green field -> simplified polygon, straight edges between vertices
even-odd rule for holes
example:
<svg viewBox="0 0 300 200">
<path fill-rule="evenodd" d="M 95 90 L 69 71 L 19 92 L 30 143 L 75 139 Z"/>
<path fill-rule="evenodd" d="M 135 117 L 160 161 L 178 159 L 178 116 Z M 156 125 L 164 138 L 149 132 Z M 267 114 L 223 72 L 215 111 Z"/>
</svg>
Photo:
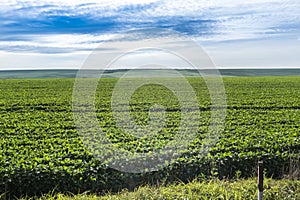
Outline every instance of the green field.
<svg viewBox="0 0 300 200">
<path fill-rule="evenodd" d="M 87 191 L 93 192 L 118 191 L 124 188 L 132 189 L 137 186 L 149 183 L 156 184 L 160 181 L 168 182 L 181 181 L 186 182 L 197 177 L 207 178 L 214 177 L 231 179 L 236 176 L 245 177 L 251 177 L 255 174 L 256 164 L 259 159 L 264 160 L 266 170 L 264 175 L 275 178 L 281 178 L 299 166 L 300 152 L 300 76 L 271 77 L 225 77 L 224 82 L 227 98 L 227 106 L 225 128 L 215 146 L 209 149 L 209 154 L 205 157 L 200 156 L 203 139 L 205 138 L 210 121 L 211 106 L 210 101 L 205 83 L 202 79 L 195 77 L 188 78 L 189 84 L 193 87 L 198 98 L 198 102 L 201 113 L 199 121 L 191 121 L 192 126 L 197 126 L 196 137 L 178 159 L 173 160 L 161 170 L 142 174 L 135 174 L 120 172 L 107 166 L 105 162 L 95 159 L 91 153 L 85 148 L 74 123 L 72 105 L 72 98 L 74 79 L 63 78 L 41 79 L 0 79 L 0 86 L 0 194 L 4 193 L 18 196 L 27 194 L 35 195 L 51 191 L 76 193 Z M 163 129 L 152 137 L 135 138 L 133 134 L 125 134 L 114 120 L 110 105 L 112 92 L 118 79 L 114 78 L 106 78 L 99 82 L 95 100 L 97 118 L 101 127 L 109 141 L 117 147 L 132 152 L 150 153 L 154 150 L 160 149 L 174 138 L 178 132 L 180 117 L 180 107 L 177 100 L 172 92 L 165 88 L 154 84 L 145 85 L 137 90 L 131 98 L 129 115 L 133 117 L 136 123 L 142 125 L 149 124 L 149 108 L 156 103 L 165 106 L 166 118 Z M 168 78 L 168 80 L 178 84 L 178 78 Z"/>
</svg>

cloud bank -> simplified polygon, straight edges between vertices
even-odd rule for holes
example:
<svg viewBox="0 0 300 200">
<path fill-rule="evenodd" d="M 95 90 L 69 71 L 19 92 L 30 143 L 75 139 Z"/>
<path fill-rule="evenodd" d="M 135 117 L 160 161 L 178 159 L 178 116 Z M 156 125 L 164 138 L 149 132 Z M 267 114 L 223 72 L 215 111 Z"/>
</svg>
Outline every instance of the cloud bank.
<svg viewBox="0 0 300 200">
<path fill-rule="evenodd" d="M 220 0 L 197 0 L 177 1 L 165 0 L 161 1 L 155 0 L 120 0 L 112 1 L 104 0 L 98 1 L 92 0 L 64 1 L 52 0 L 37 1 L 31 0 L 19 0 L 11 1 L 5 0 L 1 2 L 0 13 L 0 50 L 1 54 L 0 69 L 6 69 L 24 67 L 36 67 L 41 66 L 40 60 L 35 58 L 43 57 L 47 62 L 52 57 L 52 63 L 48 67 L 78 68 L 88 54 L 102 42 L 109 42 L 112 37 L 116 35 L 132 29 L 160 28 L 173 30 L 192 38 L 205 48 L 212 57 L 217 61 L 217 65 L 225 67 L 236 66 L 247 67 L 247 63 L 241 59 L 253 58 L 260 53 L 264 56 L 270 50 L 271 56 L 267 56 L 265 60 L 258 59 L 262 65 L 275 66 L 276 62 L 272 63 L 270 58 L 275 57 L 280 53 L 271 50 L 280 46 L 283 52 L 289 51 L 283 54 L 281 64 L 289 67 L 300 66 L 300 62 L 295 57 L 292 51 L 299 50 L 300 16 L 300 2 L 296 0 L 283 1 L 279 0 L 255 0 L 244 2 L 233 0 L 224 1 Z M 227 62 L 228 58 L 236 55 L 237 49 L 242 49 L 239 61 L 233 62 Z M 258 62 L 248 62 L 253 67 Z M 23 58 L 17 62 L 13 57 Z M 262 44 L 269 46 L 262 46 L 260 41 L 269 41 Z M 32 56 L 29 60 L 23 55 Z M 114 51 L 111 49 L 103 49 L 103 51 Z M 149 34 L 145 31 L 145 37 Z M 81 55 L 79 63 L 78 55 Z"/>
</svg>

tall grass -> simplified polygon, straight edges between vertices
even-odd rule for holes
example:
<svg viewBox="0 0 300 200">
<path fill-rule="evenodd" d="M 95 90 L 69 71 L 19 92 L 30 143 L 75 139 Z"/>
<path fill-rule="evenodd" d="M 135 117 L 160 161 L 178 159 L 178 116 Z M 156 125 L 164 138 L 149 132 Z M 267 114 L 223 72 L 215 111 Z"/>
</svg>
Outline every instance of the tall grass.
<svg viewBox="0 0 300 200">
<path fill-rule="evenodd" d="M 95 194 L 79 194 L 75 195 L 67 194 L 56 194 L 50 193 L 38 198 L 41 199 L 49 199 L 68 200 L 72 199 L 79 200 L 97 199 L 104 200 L 116 200 L 120 199 L 131 200 L 150 200 L 155 199 L 159 200 L 176 199 L 182 199 L 191 200 L 195 199 L 204 200 L 214 199 L 219 200 L 248 200 L 257 198 L 257 180 L 253 178 L 251 179 L 240 179 L 232 181 L 215 179 L 211 180 L 201 181 L 195 180 L 187 184 L 179 183 L 166 186 L 161 186 L 157 187 L 151 186 L 143 186 L 138 188 L 131 192 L 124 190 L 116 194 L 108 193 L 105 195 L 99 196 Z M 263 197 L 267 200 L 282 200 L 287 199 L 292 200 L 296 200 L 300 199 L 300 180 L 275 180 L 267 178 L 264 183 L 265 192 Z M 22 198 L 25 199 L 36 199 L 37 197 L 33 198 Z"/>
</svg>

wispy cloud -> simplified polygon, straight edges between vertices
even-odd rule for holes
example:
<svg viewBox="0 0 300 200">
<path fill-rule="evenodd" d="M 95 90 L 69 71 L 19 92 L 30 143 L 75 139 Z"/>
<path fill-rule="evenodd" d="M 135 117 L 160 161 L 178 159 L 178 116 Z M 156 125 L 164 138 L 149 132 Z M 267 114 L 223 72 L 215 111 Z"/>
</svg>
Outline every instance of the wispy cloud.
<svg viewBox="0 0 300 200">
<path fill-rule="evenodd" d="M 299 42 L 300 24 L 300 2 L 296 0 L 254 0 L 243 2 L 235 0 L 188 0 L 184 1 L 174 0 L 103 0 L 99 1 L 93 0 L 79 0 L 75 1 L 63 0 L 45 0 L 41 1 L 29 0 L 2 0 L 0 10 L 0 51 L 19 54 L 24 53 L 57 54 L 65 54 L 79 52 L 89 52 L 101 42 L 110 41 L 111 36 L 133 29 L 161 28 L 173 30 L 188 36 L 207 45 L 215 43 L 230 43 L 244 41 L 273 39 L 280 40 L 294 40 Z M 145 31 L 140 37 L 146 37 L 150 34 Z M 126 39 L 141 39 L 130 37 Z"/>
<path fill-rule="evenodd" d="M 14 40 L 14 38 L 8 38 L 0 43 L 0 50 L 11 52 L 18 52 L 47 53 L 51 54 L 62 53 L 71 53 L 77 51 L 91 51 L 99 45 L 99 43 L 103 42 L 113 37 L 113 34 L 100 35 L 86 34 L 48 34 L 46 35 L 24 35 L 17 40 Z"/>
</svg>

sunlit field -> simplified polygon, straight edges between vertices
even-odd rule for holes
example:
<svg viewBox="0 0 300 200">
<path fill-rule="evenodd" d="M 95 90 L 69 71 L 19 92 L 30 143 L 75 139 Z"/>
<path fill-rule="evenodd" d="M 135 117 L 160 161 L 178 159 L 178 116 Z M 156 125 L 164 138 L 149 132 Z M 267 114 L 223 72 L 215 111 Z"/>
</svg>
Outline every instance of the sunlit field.
<svg viewBox="0 0 300 200">
<path fill-rule="evenodd" d="M 36 195 L 54 193 L 75 193 L 90 192 L 94 194 L 102 194 L 109 191 L 116 192 L 126 189 L 132 190 L 137 187 L 147 184 L 156 185 L 180 182 L 185 183 L 196 179 L 208 181 L 212 179 L 233 180 L 237 178 L 247 178 L 256 176 L 257 160 L 263 160 L 265 167 L 265 176 L 277 179 L 282 178 L 299 179 L 300 131 L 300 99 L 300 80 L 299 76 L 279 77 L 271 76 L 269 77 L 225 77 L 224 82 L 227 99 L 227 106 L 224 130 L 220 135 L 216 144 L 209 149 L 209 153 L 204 157 L 200 155 L 203 142 L 210 122 L 211 104 L 205 83 L 201 78 L 191 77 L 187 79 L 197 95 L 200 111 L 200 121 L 195 122 L 191 121 L 192 125 L 197 125 L 197 132 L 186 150 L 182 152 L 181 156 L 171 161 L 160 170 L 147 173 L 139 173 L 135 174 L 122 172 L 113 169 L 106 165 L 104 161 L 96 159 L 84 146 L 74 123 L 72 106 L 73 78 L 15 79 L 0 79 L 0 144 L 1 148 L 0 157 L 0 194 L 8 196 L 15 196 Z M 180 118 L 180 108 L 174 94 L 166 88 L 154 84 L 144 85 L 137 90 L 131 98 L 129 115 L 133 117 L 135 123 L 146 126 L 149 122 L 149 108 L 155 104 L 163 105 L 166 112 L 162 130 L 150 137 L 137 138 L 133 135 L 123 132 L 114 120 L 110 104 L 112 92 L 118 78 L 102 78 L 99 83 L 95 97 L 96 115 L 102 130 L 106 135 L 107 139 L 117 147 L 132 152 L 143 152 L 150 153 L 154 150 L 162 148 L 177 135 Z M 178 82 L 176 78 L 168 77 L 168 81 Z M 254 182 L 251 187 L 252 193 L 256 186 Z"/>
</svg>

